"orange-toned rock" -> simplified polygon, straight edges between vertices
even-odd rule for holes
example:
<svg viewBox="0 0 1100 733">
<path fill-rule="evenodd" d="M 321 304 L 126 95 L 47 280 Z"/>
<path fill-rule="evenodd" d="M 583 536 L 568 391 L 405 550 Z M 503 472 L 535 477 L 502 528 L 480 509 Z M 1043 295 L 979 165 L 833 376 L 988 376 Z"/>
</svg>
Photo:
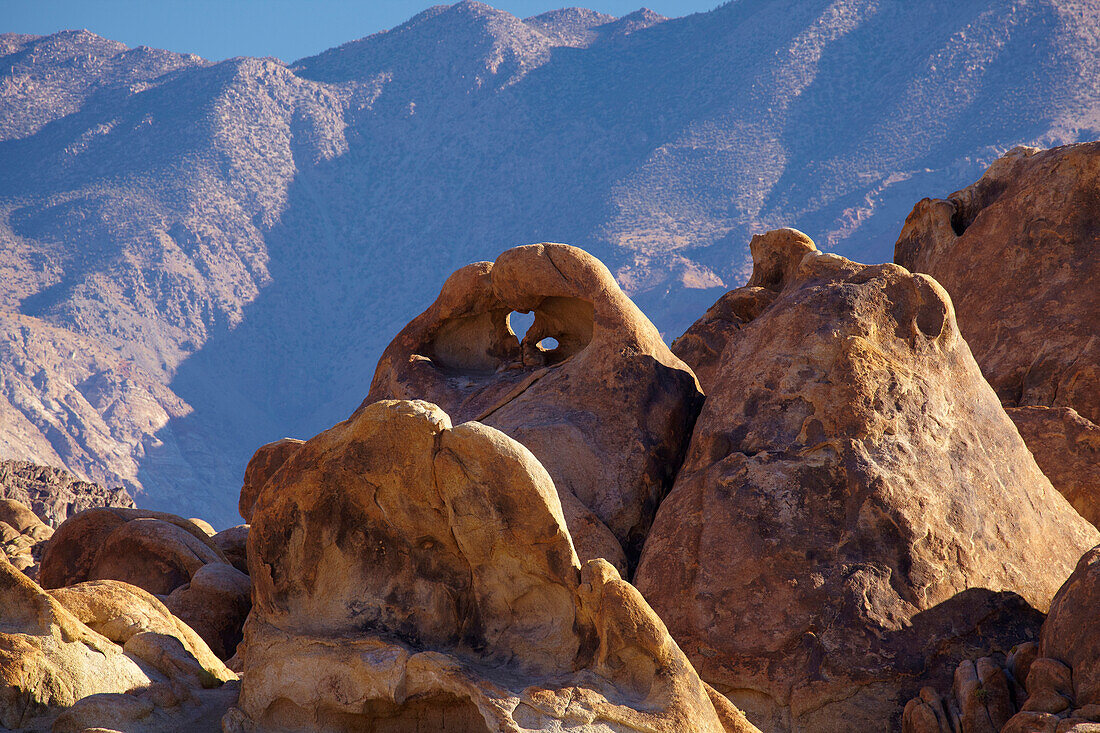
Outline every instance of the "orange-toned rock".
<svg viewBox="0 0 1100 733">
<path fill-rule="evenodd" d="M 1038 406 L 1060 408 L 1047 413 L 1031 410 L 1014 416 L 1025 440 L 1056 488 L 1095 524 L 1100 505 L 1100 483 L 1097 479 L 1097 445 L 1100 433 L 1100 297 L 1096 297 L 1100 273 L 1100 141 L 1049 149 L 1016 148 L 997 160 L 976 183 L 945 198 L 920 200 L 909 217 L 895 247 L 895 261 L 911 270 L 931 274 L 952 296 L 961 330 L 983 372 L 1007 408 Z"/>
<path fill-rule="evenodd" d="M 198 569 L 188 583 L 175 589 L 164 601 L 167 608 L 177 617 L 194 629 L 209 645 L 211 649 L 220 659 L 227 660 L 234 655 L 242 637 L 242 629 L 251 607 L 249 576 L 231 565 L 220 562 L 211 562 Z"/>
<path fill-rule="evenodd" d="M 227 717 L 226 724 L 284 730 L 576 731 L 586 733 L 755 732 L 738 710 L 705 686 L 641 595 L 602 558 L 579 563 L 551 477 L 527 448 L 496 429 L 472 421 L 454 427 L 442 409 L 422 401 L 380 401 L 361 408 L 350 419 L 309 440 L 263 488 L 253 508 L 248 554 L 256 602 L 246 626 L 241 716 Z"/>
<path fill-rule="evenodd" d="M 249 577 L 231 565 L 214 537 L 190 520 L 164 513 L 112 508 L 88 510 L 66 521 L 54 534 L 43 553 L 39 579 L 44 588 L 60 588 L 91 580 L 110 580 L 123 581 L 162 597 L 170 610 L 194 628 L 219 657 L 227 660 L 234 654 L 250 604 Z"/>
<path fill-rule="evenodd" d="M 1035 458 L 1036 462 L 1053 484 L 1085 519 L 1100 527 L 1100 426 L 1082 417 L 1072 408 L 1060 407 L 1032 407 L 1006 409 Z"/>
<path fill-rule="evenodd" d="M 758 317 L 730 333 L 674 490 L 659 508 L 634 581 L 705 679 L 768 730 L 897 730 L 905 701 L 918 692 L 922 676 L 935 669 L 931 685 L 945 690 L 959 662 L 1004 651 L 1036 631 L 1043 612 L 1080 555 L 1100 537 L 1048 483 L 982 375 L 959 333 L 949 297 L 932 279 L 891 264 L 868 267 L 816 250 L 805 236 L 787 229 L 753 238 L 754 282 L 777 295 Z"/>
<path fill-rule="evenodd" d="M 38 565 L 46 543 L 53 534 L 53 530 L 48 526 L 26 506 L 19 502 L 9 499 L 0 499 L 0 550 L 15 567 L 33 579 L 37 577 Z"/>
<path fill-rule="evenodd" d="M 1041 654 L 1058 660 L 1072 669 L 1073 696 L 1076 707 L 1100 706 L 1100 547 L 1096 547 L 1082 557 L 1075 570 L 1054 599 L 1048 617 L 1043 626 L 1040 647 Z M 1029 673 L 1029 693 L 1031 677 Z"/>
<path fill-rule="evenodd" d="M 911 270 L 930 274 L 950 293 L 958 315 L 961 330 L 983 372 L 1006 406 L 1037 405 L 1072 408 L 1094 424 L 1100 422 L 1100 298 L 1096 298 L 1096 284 L 1100 277 L 1100 141 L 1043 150 L 1018 147 L 998 159 L 976 183 L 943 199 L 923 199 L 909 216 L 895 248 L 895 261 Z"/>
<path fill-rule="evenodd" d="M 207 533 L 188 520 L 170 514 L 133 509 L 106 508 L 88 510 L 66 521 L 54 534 L 43 556 L 39 579 L 44 588 L 56 588 L 88 580 L 105 579 L 124 580 L 155 594 L 165 595 L 189 581 L 193 573 L 208 562 L 227 562 Z"/>
<path fill-rule="evenodd" d="M 497 428 L 530 449 L 553 478 L 580 557 L 605 557 L 623 572 L 639 552 L 657 507 L 672 483 L 701 400 L 694 374 L 665 346 L 657 330 L 619 288 L 606 266 L 582 250 L 563 244 L 537 244 L 508 249 L 493 263 L 476 263 L 458 270 L 446 281 L 436 302 L 404 328 L 382 355 L 364 406 L 381 399 L 423 399 L 439 405 L 457 421 L 475 420 Z M 534 321 L 521 340 L 511 331 L 508 318 L 511 311 L 534 313 Z"/>
<path fill-rule="evenodd" d="M 218 660 L 195 633 L 168 612 L 154 597 L 135 587 L 115 581 L 97 581 L 54 591 L 56 599 L 21 574 L 0 554 L 0 728 L 28 731 L 83 731 L 95 728 L 138 732 L 199 730 L 199 721 L 221 715 L 236 699 L 235 675 Z"/>
<path fill-rule="evenodd" d="M 239 512 L 246 522 L 250 521 L 253 504 L 263 486 L 287 459 L 295 453 L 304 441 L 288 437 L 261 446 L 250 460 L 246 468 L 239 499 Z"/>
<path fill-rule="evenodd" d="M 214 543 L 232 565 L 244 573 L 248 572 L 247 566 L 246 545 L 250 525 L 242 524 L 221 531 L 213 536 Z"/>
</svg>

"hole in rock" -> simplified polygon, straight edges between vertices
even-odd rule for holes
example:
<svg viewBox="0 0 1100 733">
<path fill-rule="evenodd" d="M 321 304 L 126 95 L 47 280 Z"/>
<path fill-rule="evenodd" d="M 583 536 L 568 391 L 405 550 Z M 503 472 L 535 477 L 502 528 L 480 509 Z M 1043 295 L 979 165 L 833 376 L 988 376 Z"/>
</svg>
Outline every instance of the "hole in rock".
<svg viewBox="0 0 1100 733">
<path fill-rule="evenodd" d="M 552 337 L 547 337 L 538 342 L 538 346 L 545 351 L 551 351 L 559 347 L 558 340 Z"/>
<path fill-rule="evenodd" d="M 512 311 L 508 317 L 508 324 L 514 334 L 521 340 L 534 322 L 535 318 L 534 313 L 523 313 L 516 311 Z"/>
</svg>

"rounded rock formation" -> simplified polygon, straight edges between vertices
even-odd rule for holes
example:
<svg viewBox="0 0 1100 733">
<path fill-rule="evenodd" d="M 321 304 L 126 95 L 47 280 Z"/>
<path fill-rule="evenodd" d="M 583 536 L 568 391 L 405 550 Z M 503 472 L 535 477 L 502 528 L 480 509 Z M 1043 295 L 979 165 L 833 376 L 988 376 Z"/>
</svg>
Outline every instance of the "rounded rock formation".
<svg viewBox="0 0 1100 733">
<path fill-rule="evenodd" d="M 25 731 L 82 731 L 92 729 L 126 730 L 132 733 L 196 730 L 198 720 L 223 713 L 236 699 L 235 675 L 219 661 L 196 634 L 172 615 L 151 595 L 135 587 L 115 581 L 96 581 L 54 591 L 52 596 L 20 573 L 0 554 L 0 727 Z"/>
<path fill-rule="evenodd" d="M 308 441 L 263 488 L 254 506 L 248 553 L 256 603 L 246 625 L 241 715 L 226 721 L 263 730 L 372 729 L 455 731 L 575 730 L 581 733 L 640 731 L 755 731 L 739 712 L 705 686 L 643 598 L 603 559 L 579 564 L 551 478 L 527 448 L 493 428 L 472 421 L 453 427 L 445 412 L 427 402 L 382 401 L 361 408 L 350 419 Z"/>
<path fill-rule="evenodd" d="M 402 330 L 381 356 L 364 406 L 382 399 L 423 399 L 439 405 L 457 421 L 475 420 L 497 428 L 530 449 L 553 478 L 579 555 L 583 558 L 604 557 L 625 573 L 637 557 L 657 506 L 671 485 L 702 398 L 694 375 L 664 344 L 657 330 L 620 289 L 606 266 L 582 250 L 561 243 L 520 246 L 502 253 L 494 263 L 481 262 L 459 269 L 446 281 L 437 300 Z M 534 314 L 534 321 L 520 340 L 508 320 L 512 311 Z"/>
<path fill-rule="evenodd" d="M 704 678 L 769 730 L 898 730 L 903 703 L 918 692 L 917 680 L 929 670 L 954 670 L 962 660 L 991 654 L 1036 633 L 1043 612 L 1081 553 L 1100 537 L 1048 483 L 983 377 L 959 333 L 949 297 L 935 281 L 893 265 L 865 266 L 817 250 L 801 232 L 782 230 L 753 238 L 754 284 L 776 295 L 755 319 L 730 332 L 674 489 L 659 509 L 634 580 Z"/>
<path fill-rule="evenodd" d="M 246 468 L 239 499 L 239 513 L 246 522 L 250 522 L 253 504 L 263 486 L 288 458 L 294 454 L 304 441 L 288 437 L 261 446 L 254 454 Z"/>
<path fill-rule="evenodd" d="M 895 261 L 913 271 L 931 274 L 952 296 L 961 330 L 983 372 L 1006 408 L 1028 407 L 1069 408 L 1079 413 L 1068 423 L 1064 408 L 1012 414 L 1030 448 L 1056 487 L 1095 522 L 1100 493 L 1095 467 L 1100 428 L 1100 297 L 1096 297 L 1100 273 L 1100 142 L 1088 142 L 1045 150 L 1017 147 L 998 159 L 976 183 L 943 199 L 923 199 L 913 209 L 895 246 Z M 1093 435 L 1082 442 L 1066 442 L 1062 434 Z"/>
<path fill-rule="evenodd" d="M 192 626 L 222 659 L 233 657 L 251 601 L 248 575 L 233 567 L 208 532 L 193 522 L 170 514 L 132 509 L 106 508 L 85 511 L 65 521 L 52 536 L 43 554 L 38 580 L 44 588 L 60 588 L 91 580 L 123 581 L 162 597 L 170 610 Z"/>
</svg>

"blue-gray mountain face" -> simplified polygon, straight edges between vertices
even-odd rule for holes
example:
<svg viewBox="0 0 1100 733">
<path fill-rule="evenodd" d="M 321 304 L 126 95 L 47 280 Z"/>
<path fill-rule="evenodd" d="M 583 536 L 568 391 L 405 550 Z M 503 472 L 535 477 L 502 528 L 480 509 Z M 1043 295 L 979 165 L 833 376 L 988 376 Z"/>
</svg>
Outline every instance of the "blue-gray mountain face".
<svg viewBox="0 0 1100 733">
<path fill-rule="evenodd" d="M 643 10 L 620 19 L 574 8 L 523 20 L 476 2 L 432 8 L 399 27 L 288 65 L 273 59 L 237 58 L 220 63 L 146 48 L 130 49 L 86 32 L 0 38 L 0 456 L 60 465 L 95 480 L 137 489 L 139 504 L 232 524 L 244 462 L 259 444 L 288 434 L 305 438 L 348 414 L 365 395 L 377 357 L 393 335 L 430 302 L 451 270 L 517 244 L 547 240 L 574 243 L 598 255 L 664 333 L 672 338 L 745 274 L 750 233 L 784 225 L 799 227 L 827 248 L 863 261 L 887 261 L 905 216 L 919 197 L 945 194 L 976 179 L 998 153 L 1019 143 L 1050 145 L 1100 137 L 1100 2 L 1037 1 L 737 0 L 708 13 L 670 20 Z"/>
</svg>

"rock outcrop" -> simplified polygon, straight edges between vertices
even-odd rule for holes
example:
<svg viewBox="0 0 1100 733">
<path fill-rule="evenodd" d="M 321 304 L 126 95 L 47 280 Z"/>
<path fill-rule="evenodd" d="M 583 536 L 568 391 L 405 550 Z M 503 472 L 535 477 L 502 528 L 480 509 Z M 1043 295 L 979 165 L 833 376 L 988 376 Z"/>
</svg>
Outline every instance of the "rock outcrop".
<svg viewBox="0 0 1100 733">
<path fill-rule="evenodd" d="M 1044 623 L 1038 651 L 1040 655 L 1031 665 L 1027 680 L 1028 696 L 1020 711 L 1002 730 L 1006 733 L 1094 733 L 1100 729 L 1100 624 L 1097 617 L 1100 612 L 1100 547 L 1096 547 L 1082 557 L 1075 570 L 1053 600 L 1048 617 Z"/>
<path fill-rule="evenodd" d="M 703 684 L 643 597 L 602 558 L 579 563 L 552 480 L 529 450 L 500 431 L 472 421 L 455 426 L 440 408 L 421 401 L 381 401 L 362 407 L 352 417 L 306 442 L 264 487 L 254 505 L 248 552 L 256 603 L 247 623 L 240 711 L 227 716 L 226 723 L 266 730 L 355 730 L 510 731 L 755 731 L 734 707 Z"/>
<path fill-rule="evenodd" d="M 64 470 L 23 461 L 0 461 L 0 498 L 15 500 L 32 510 L 43 522 L 55 528 L 69 517 L 87 509 L 97 507 L 113 507 L 134 508 L 134 501 L 124 488 L 107 489 L 97 484 L 81 480 Z"/>
<path fill-rule="evenodd" d="M 109 580 L 86 583 L 48 593 L 18 571 L 0 555 L 0 727 L 24 731 L 54 731 L 58 733 L 105 729 L 141 733 L 145 731 L 186 731 L 207 728 L 236 700 L 236 675 L 223 665 L 192 630 L 175 618 L 153 596 L 130 585 Z"/>
<path fill-rule="evenodd" d="M 53 534 L 53 530 L 42 522 L 29 508 L 19 502 L 8 499 L 0 499 L 0 550 L 16 568 L 34 580 L 37 576 L 38 565 L 46 542 Z"/>
<path fill-rule="evenodd" d="M 244 524 L 228 528 L 214 535 L 211 539 L 228 561 L 237 569 L 248 574 L 246 550 L 249 525 Z"/>
<path fill-rule="evenodd" d="M 1043 476 L 959 334 L 949 297 L 935 281 L 892 264 L 865 266 L 817 250 L 804 234 L 785 229 L 753 238 L 753 284 L 776 294 L 756 318 L 729 333 L 674 490 L 659 508 L 634 581 L 704 678 L 768 730 L 875 730 L 900 728 L 902 707 L 930 671 L 948 675 L 961 661 L 1001 652 L 1036 633 L 1044 611 L 1082 553 L 1100 538 Z"/>
<path fill-rule="evenodd" d="M 161 597 L 170 610 L 199 633 L 210 647 L 223 659 L 231 658 L 242 635 L 242 626 L 250 605 L 250 582 L 247 575 L 234 567 L 206 531 L 191 521 L 170 514 L 133 509 L 110 508 L 88 510 L 68 520 L 54 533 L 43 554 L 39 571 L 39 581 L 45 589 L 61 588 L 91 580 L 114 580 L 126 582 Z"/>
<path fill-rule="evenodd" d="M 1042 471 L 1081 515 L 1100 528 L 1100 425 L 1082 417 L 1072 408 L 1031 406 L 1006 409 Z"/>
<path fill-rule="evenodd" d="M 1002 666 L 992 659 L 980 659 L 975 663 L 964 660 L 955 675 L 955 686 L 946 698 L 927 686 L 905 708 L 903 733 L 1097 733 L 1100 729 L 1100 627 L 1097 623 L 1097 611 L 1100 607 L 1100 549 L 1100 545 L 1083 556 L 1073 573 L 1054 598 L 1038 644 L 1031 642 L 1017 647 Z M 977 675 L 964 675 L 967 668 L 977 669 Z"/>
<path fill-rule="evenodd" d="M 558 491 L 569 528 L 581 559 L 603 557 L 625 573 L 639 552 L 657 506 L 671 485 L 702 398 L 692 372 L 668 350 L 656 329 L 621 290 L 604 264 L 578 248 L 559 243 L 516 247 L 501 254 L 494 263 L 482 262 L 461 268 L 446 281 L 436 302 L 403 329 L 381 356 L 365 406 L 382 399 L 423 399 L 439 405 L 457 421 L 475 420 L 497 428 L 526 446 L 549 472 Z M 512 311 L 534 314 L 534 322 L 519 340 L 508 322 Z"/>
<path fill-rule="evenodd" d="M 292 438 L 284 438 L 260 447 L 250 460 L 246 468 L 239 499 L 239 513 L 246 522 L 250 522 L 253 504 L 263 486 L 287 459 L 297 451 L 304 441 Z"/>
<path fill-rule="evenodd" d="M 895 246 L 895 261 L 913 271 L 931 274 L 952 296 L 962 333 L 982 370 L 1007 408 L 1036 406 L 1061 409 L 1012 413 L 1026 442 L 1056 487 L 1095 522 L 1100 499 L 1100 483 L 1096 483 L 1097 437 L 1100 433 L 1100 303 L 1096 290 L 1100 277 L 1100 141 L 1050 149 L 1016 148 L 997 160 L 976 183 L 943 199 L 923 199 L 913 209 Z M 1066 416 L 1065 407 L 1076 411 L 1077 416 Z"/>
</svg>

